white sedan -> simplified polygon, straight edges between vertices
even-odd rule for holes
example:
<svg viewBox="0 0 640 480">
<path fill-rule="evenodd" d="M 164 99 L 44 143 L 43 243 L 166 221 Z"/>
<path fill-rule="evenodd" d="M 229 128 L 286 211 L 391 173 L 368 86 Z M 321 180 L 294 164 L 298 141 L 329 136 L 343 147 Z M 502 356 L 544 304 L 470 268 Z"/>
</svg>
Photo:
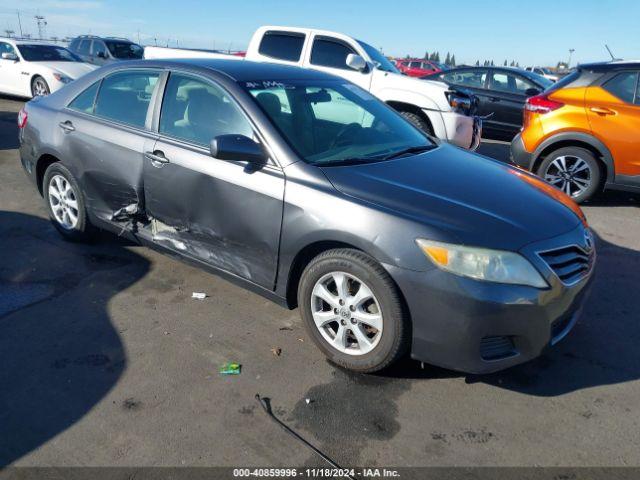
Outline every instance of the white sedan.
<svg viewBox="0 0 640 480">
<path fill-rule="evenodd" d="M 23 41 L 12 39 L 0 38 L 0 93 L 15 95 L 29 98 L 42 95 L 46 95 L 61 88 L 66 84 L 97 68 L 96 66 L 83 62 L 73 53 L 61 46 L 31 41 Z"/>
</svg>

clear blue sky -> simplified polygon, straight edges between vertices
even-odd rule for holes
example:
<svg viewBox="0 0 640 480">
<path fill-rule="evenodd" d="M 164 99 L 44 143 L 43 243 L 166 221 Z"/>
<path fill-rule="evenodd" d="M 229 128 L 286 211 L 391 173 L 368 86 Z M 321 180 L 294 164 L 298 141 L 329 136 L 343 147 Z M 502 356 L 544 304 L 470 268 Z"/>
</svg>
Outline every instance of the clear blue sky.
<svg viewBox="0 0 640 480">
<path fill-rule="evenodd" d="M 616 56 L 623 58 L 640 58 L 640 0 L 537 0 L 533 1 L 469 0 L 430 1 L 350 0 L 243 0 L 237 1 L 194 0 L 34 0 L 0 0 L 0 35 L 6 29 L 18 31 L 16 9 L 21 9 L 23 30 L 35 35 L 37 28 L 33 16 L 37 13 L 47 17 L 47 35 L 72 36 L 84 33 L 124 36 L 137 39 L 139 31 L 141 43 L 157 43 L 192 47 L 244 49 L 256 27 L 267 24 L 306 26 L 344 32 L 382 48 L 385 54 L 397 56 L 423 56 L 425 51 L 439 51 L 442 57 L 449 51 L 456 54 L 457 63 L 490 60 L 498 62 L 516 60 L 523 64 L 552 65 L 569 57 L 568 49 L 574 48 L 573 63 L 609 59 L 603 44 L 608 43 Z"/>
</svg>

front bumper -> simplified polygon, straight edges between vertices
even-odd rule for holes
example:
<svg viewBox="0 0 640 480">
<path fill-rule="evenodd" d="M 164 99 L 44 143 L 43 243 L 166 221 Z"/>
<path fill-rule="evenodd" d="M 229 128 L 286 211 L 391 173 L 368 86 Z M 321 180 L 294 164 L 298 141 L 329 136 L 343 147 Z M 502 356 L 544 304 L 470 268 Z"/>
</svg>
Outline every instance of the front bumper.
<svg viewBox="0 0 640 480">
<path fill-rule="evenodd" d="M 490 373 L 533 359 L 567 335 L 577 321 L 592 279 L 593 267 L 576 283 L 565 285 L 536 253 L 570 244 L 584 232 L 584 228 L 579 227 L 567 235 L 528 246 L 522 252 L 548 280 L 550 288 L 543 290 L 531 287 L 483 282 L 451 274 L 435 268 L 426 272 L 421 272 L 386 266 L 401 290 L 409 307 L 413 327 L 412 358 L 454 370 L 477 374 Z"/>
<path fill-rule="evenodd" d="M 447 112 L 441 112 L 442 117 L 446 134 L 446 139 L 451 143 L 457 146 L 474 151 L 479 147 L 482 133 L 482 121 L 480 117 L 464 115 L 460 113 L 451 111 Z"/>
<path fill-rule="evenodd" d="M 533 155 L 526 150 L 520 133 L 518 133 L 513 139 L 511 143 L 510 150 L 510 158 L 511 162 L 525 169 L 530 170 L 532 167 Z"/>
</svg>

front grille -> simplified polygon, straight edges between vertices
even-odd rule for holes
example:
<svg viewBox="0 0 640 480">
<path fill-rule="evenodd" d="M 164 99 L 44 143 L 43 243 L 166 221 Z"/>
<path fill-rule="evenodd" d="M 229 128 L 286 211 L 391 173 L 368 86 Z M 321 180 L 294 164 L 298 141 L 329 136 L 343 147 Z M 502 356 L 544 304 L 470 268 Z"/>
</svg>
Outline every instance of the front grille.
<svg viewBox="0 0 640 480">
<path fill-rule="evenodd" d="M 593 265 L 594 252 L 593 248 L 589 253 L 576 245 L 556 249 L 539 253 L 540 256 L 561 280 L 564 284 L 572 284 L 577 282 L 587 275 Z"/>
<path fill-rule="evenodd" d="M 503 359 L 513 356 L 517 354 L 515 347 L 511 338 L 507 336 L 488 336 L 481 339 L 480 350 L 481 358 L 487 361 Z"/>
</svg>

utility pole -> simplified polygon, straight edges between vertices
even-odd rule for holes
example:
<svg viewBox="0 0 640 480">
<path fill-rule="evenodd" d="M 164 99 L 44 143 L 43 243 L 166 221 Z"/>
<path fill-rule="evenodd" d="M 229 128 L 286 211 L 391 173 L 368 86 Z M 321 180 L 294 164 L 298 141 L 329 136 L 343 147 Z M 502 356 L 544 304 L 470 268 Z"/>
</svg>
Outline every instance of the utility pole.
<svg viewBox="0 0 640 480">
<path fill-rule="evenodd" d="M 11 37 L 16 32 L 10 29 L 7 29 L 3 31 L 6 33 L 7 38 L 11 38 Z"/>
<path fill-rule="evenodd" d="M 44 28 L 47 24 L 47 23 L 44 16 L 40 15 L 35 15 L 34 19 L 35 18 L 37 22 L 38 29 L 39 35 L 39 37 L 42 41 L 43 37 Z"/>
<path fill-rule="evenodd" d="M 570 67 L 572 56 L 573 52 L 574 54 L 575 49 L 571 48 L 569 50 L 569 59 L 567 65 L 567 69 L 571 68 Z"/>
<path fill-rule="evenodd" d="M 16 12 L 17 14 L 19 26 L 20 33 L 20 37 L 23 37 L 23 34 L 21 22 L 20 12 L 18 9 Z"/>
</svg>

